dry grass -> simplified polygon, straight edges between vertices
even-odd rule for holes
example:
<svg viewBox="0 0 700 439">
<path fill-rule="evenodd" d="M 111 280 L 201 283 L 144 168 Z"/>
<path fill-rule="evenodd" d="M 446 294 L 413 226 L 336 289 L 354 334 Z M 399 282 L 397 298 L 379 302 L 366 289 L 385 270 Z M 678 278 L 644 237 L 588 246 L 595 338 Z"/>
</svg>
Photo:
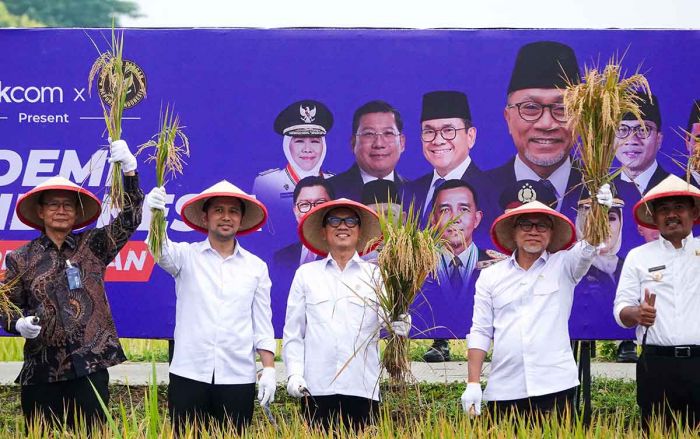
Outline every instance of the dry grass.
<svg viewBox="0 0 700 439">
<path fill-rule="evenodd" d="M 590 194 L 595 195 L 603 184 L 610 183 L 617 173 L 610 174 L 610 170 L 615 154 L 615 133 L 624 114 L 631 113 L 643 125 L 642 116 L 639 109 L 640 97 L 634 92 L 641 89 L 651 100 L 651 92 L 646 78 L 638 72 L 624 79 L 620 58 L 612 57 L 602 71 L 597 66 L 586 67 L 584 78 L 580 84 L 569 84 L 564 93 L 564 102 L 570 127 L 575 137 L 580 136 L 580 141 L 577 145 L 577 152 L 581 159 L 584 183 Z M 593 203 L 584 232 L 584 238 L 593 245 L 598 245 L 609 236 L 609 227 L 607 209 L 597 203 Z"/>
<path fill-rule="evenodd" d="M 1 316 L 9 320 L 13 316 L 22 315 L 21 310 L 11 301 L 10 295 L 14 287 L 20 280 L 22 276 L 18 276 L 8 282 L 5 282 L 6 271 L 0 271 L 0 316 Z"/>
<path fill-rule="evenodd" d="M 114 141 L 121 139 L 122 133 L 122 118 L 126 103 L 127 94 L 135 81 L 139 81 L 139 87 L 146 93 L 146 87 L 133 66 L 124 62 L 123 54 L 124 42 L 124 33 L 117 33 L 112 27 L 111 43 L 108 51 L 102 53 L 97 45 L 93 43 L 100 54 L 91 67 L 88 78 L 88 91 L 90 95 L 95 78 L 105 75 L 105 85 L 109 88 L 108 92 L 110 97 L 106 101 L 100 100 L 107 131 L 110 139 Z M 113 209 L 121 209 L 124 204 L 124 191 L 120 163 L 113 163 L 110 179 L 111 183 L 110 190 L 110 204 Z"/>
<path fill-rule="evenodd" d="M 180 125 L 180 118 L 170 106 L 166 105 L 165 110 L 161 109 L 160 120 L 160 131 L 149 141 L 139 146 L 136 156 L 149 148 L 153 150 L 152 154 L 147 158 L 147 162 L 154 161 L 156 173 L 156 186 L 161 187 L 166 184 L 166 177 L 175 178 L 178 174 L 182 174 L 184 165 L 183 156 L 189 156 L 189 140 L 182 130 L 184 127 Z M 162 210 L 153 209 L 150 225 L 148 242 L 150 250 L 156 262 L 160 259 L 162 244 L 166 238 L 166 226 L 165 215 Z"/>
</svg>

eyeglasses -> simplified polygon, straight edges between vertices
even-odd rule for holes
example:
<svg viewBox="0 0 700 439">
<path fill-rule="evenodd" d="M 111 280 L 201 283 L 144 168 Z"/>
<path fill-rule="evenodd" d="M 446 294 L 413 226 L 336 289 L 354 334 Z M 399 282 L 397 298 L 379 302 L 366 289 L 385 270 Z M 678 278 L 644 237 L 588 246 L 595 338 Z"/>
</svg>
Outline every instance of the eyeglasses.
<svg viewBox="0 0 700 439">
<path fill-rule="evenodd" d="M 462 130 L 466 130 L 467 128 L 444 127 L 438 131 L 431 129 L 426 129 L 421 131 L 421 137 L 424 142 L 431 142 L 435 140 L 437 136 L 438 132 L 444 140 L 451 140 L 456 139 L 457 131 Z"/>
<path fill-rule="evenodd" d="M 363 131 L 354 135 L 359 138 L 362 143 L 370 144 L 375 142 L 378 137 L 380 137 L 384 140 L 389 142 L 393 142 L 400 134 L 392 130 L 385 130 L 380 133 L 373 131 Z"/>
<path fill-rule="evenodd" d="M 540 222 L 536 223 L 529 221 L 523 220 L 516 223 L 519 228 L 525 232 L 530 232 L 534 227 L 537 232 L 545 232 L 553 227 L 552 225 L 546 222 Z"/>
<path fill-rule="evenodd" d="M 530 122 L 535 122 L 539 120 L 544 113 L 544 109 L 548 108 L 553 119 L 558 122 L 564 123 L 568 121 L 565 105 L 560 103 L 552 104 L 541 104 L 536 102 L 528 101 L 529 102 L 524 102 L 512 104 L 508 104 L 505 108 L 517 108 L 520 117 L 524 120 Z"/>
<path fill-rule="evenodd" d="M 647 139 L 656 128 L 653 126 L 648 124 L 642 125 L 632 126 L 621 124 L 615 133 L 615 136 L 620 139 L 624 139 L 632 134 L 636 135 L 639 139 Z"/>
<path fill-rule="evenodd" d="M 66 201 L 61 202 L 57 201 L 52 201 L 48 202 L 42 203 L 49 211 L 53 212 L 57 211 L 62 207 L 65 212 L 71 212 L 75 211 L 75 206 L 72 202 Z"/>
<path fill-rule="evenodd" d="M 300 213 L 307 213 L 313 208 L 317 206 L 327 202 L 328 200 L 324 199 L 320 199 L 314 202 L 307 202 L 305 201 L 299 202 L 295 205 Z"/>
<path fill-rule="evenodd" d="M 353 228 L 360 224 L 360 218 L 356 217 L 350 217 L 342 218 L 333 216 L 329 216 L 324 220 L 324 225 L 329 225 L 334 228 L 338 228 L 342 222 L 349 228 Z"/>
</svg>

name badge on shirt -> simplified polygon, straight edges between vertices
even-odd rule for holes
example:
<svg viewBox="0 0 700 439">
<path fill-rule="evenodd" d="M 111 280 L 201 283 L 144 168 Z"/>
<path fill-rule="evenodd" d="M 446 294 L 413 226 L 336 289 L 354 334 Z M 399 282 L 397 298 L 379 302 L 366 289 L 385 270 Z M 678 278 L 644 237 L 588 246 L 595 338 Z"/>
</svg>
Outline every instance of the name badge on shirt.
<svg viewBox="0 0 700 439">
<path fill-rule="evenodd" d="M 700 249 L 696 249 L 695 251 L 695 255 L 698 256 L 700 256 Z"/>
<path fill-rule="evenodd" d="M 649 268 L 648 270 L 649 272 L 652 276 L 653 280 L 657 281 L 657 282 L 662 280 L 663 276 L 662 270 L 663 270 L 667 267 L 664 265 L 660 265 L 662 266 L 657 266 Z"/>
</svg>

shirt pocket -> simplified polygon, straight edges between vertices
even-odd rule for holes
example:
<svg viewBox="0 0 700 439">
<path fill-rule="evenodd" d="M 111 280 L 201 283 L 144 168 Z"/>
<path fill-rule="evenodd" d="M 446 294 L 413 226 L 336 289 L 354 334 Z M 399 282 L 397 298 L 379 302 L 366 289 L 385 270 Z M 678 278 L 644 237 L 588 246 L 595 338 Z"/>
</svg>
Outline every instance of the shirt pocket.
<svg viewBox="0 0 700 439">
<path fill-rule="evenodd" d="M 307 323 L 310 325 L 326 325 L 333 317 L 334 310 L 332 301 L 326 296 L 319 294 L 311 294 L 306 297 L 306 313 Z"/>
<path fill-rule="evenodd" d="M 494 309 L 501 309 L 512 303 L 518 296 L 517 290 L 514 288 L 509 288 L 501 291 L 494 295 L 492 299 Z"/>
<path fill-rule="evenodd" d="M 347 308 L 348 314 L 348 321 L 352 328 L 365 332 L 376 330 L 379 326 L 379 318 L 377 314 L 377 305 L 370 297 L 362 296 L 353 296 L 348 299 L 348 304 Z"/>
</svg>

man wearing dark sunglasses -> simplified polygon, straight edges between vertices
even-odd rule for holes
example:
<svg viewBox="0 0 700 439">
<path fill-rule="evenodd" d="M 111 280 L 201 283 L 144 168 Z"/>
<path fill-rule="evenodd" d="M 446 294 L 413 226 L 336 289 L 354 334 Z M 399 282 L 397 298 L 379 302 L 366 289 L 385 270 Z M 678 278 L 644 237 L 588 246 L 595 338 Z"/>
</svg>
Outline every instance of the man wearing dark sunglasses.
<svg viewBox="0 0 700 439">
<path fill-rule="evenodd" d="M 359 256 L 374 249 L 381 234 L 378 218 L 374 211 L 359 203 L 346 199 L 339 199 L 316 207 L 303 217 L 299 227 L 300 238 L 307 247 L 325 258 L 299 266 L 289 292 L 283 339 L 283 356 L 288 376 L 287 392 L 293 397 L 301 399 L 302 414 L 309 423 L 328 429 L 337 427 L 342 424 L 351 429 L 360 428 L 373 420 L 378 413 L 380 367 L 378 345 L 379 332 L 384 322 L 378 303 L 377 293 L 382 284 L 378 267 Z M 393 333 L 406 337 L 410 328 L 410 319 L 392 323 Z M 375 242 L 375 246 L 367 247 L 368 242 Z"/>
</svg>

